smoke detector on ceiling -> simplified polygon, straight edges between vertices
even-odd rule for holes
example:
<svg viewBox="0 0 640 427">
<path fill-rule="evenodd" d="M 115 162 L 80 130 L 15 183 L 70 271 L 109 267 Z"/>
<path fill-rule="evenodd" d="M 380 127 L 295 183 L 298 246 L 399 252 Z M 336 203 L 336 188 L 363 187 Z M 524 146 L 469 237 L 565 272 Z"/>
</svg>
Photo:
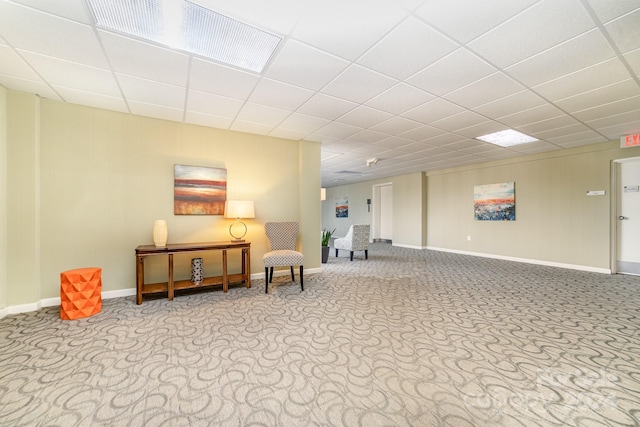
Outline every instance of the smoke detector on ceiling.
<svg viewBox="0 0 640 427">
<path fill-rule="evenodd" d="M 377 158 L 370 158 L 372 159 L 368 159 L 366 162 L 367 167 L 369 167 L 378 163 L 379 159 Z"/>
</svg>

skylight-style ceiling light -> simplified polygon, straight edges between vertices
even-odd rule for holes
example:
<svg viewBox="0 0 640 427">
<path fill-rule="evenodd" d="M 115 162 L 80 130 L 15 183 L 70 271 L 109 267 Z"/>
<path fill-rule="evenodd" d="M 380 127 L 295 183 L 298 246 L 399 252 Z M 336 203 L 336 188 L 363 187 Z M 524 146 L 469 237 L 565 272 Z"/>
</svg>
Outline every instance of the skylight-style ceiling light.
<svg viewBox="0 0 640 427">
<path fill-rule="evenodd" d="M 538 139 L 527 135 L 517 131 L 510 129 L 505 130 L 477 137 L 476 139 L 504 147 L 508 147 L 512 146 L 531 142 L 538 141 Z"/>
<path fill-rule="evenodd" d="M 187 1 L 181 0 L 89 0 L 97 25 L 103 28 L 154 42 L 201 56 L 212 60 L 258 73 L 262 72 L 274 53 L 282 38 Z"/>
</svg>

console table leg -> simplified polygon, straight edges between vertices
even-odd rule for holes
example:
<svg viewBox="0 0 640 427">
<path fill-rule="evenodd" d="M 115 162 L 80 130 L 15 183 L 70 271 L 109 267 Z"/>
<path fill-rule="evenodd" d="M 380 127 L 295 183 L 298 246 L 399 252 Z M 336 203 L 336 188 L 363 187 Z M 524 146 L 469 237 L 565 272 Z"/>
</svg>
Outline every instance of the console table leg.
<svg viewBox="0 0 640 427">
<path fill-rule="evenodd" d="M 168 300 L 171 301 L 174 299 L 174 271 L 173 254 L 169 254 L 168 257 L 168 262 L 169 266 L 168 271 Z"/>
<path fill-rule="evenodd" d="M 138 255 L 136 258 L 136 304 L 138 305 L 142 304 L 142 294 L 144 283 L 144 257 Z"/>
<path fill-rule="evenodd" d="M 251 287 L 250 260 L 250 252 L 249 248 L 245 248 L 247 249 L 243 249 L 243 255 L 245 255 L 246 253 L 246 258 L 243 256 L 243 274 L 246 275 L 246 288 L 250 288 Z"/>
<path fill-rule="evenodd" d="M 228 289 L 228 281 L 227 260 L 227 251 L 225 248 L 223 251 L 222 249 L 223 267 L 223 292 L 227 293 Z"/>
</svg>

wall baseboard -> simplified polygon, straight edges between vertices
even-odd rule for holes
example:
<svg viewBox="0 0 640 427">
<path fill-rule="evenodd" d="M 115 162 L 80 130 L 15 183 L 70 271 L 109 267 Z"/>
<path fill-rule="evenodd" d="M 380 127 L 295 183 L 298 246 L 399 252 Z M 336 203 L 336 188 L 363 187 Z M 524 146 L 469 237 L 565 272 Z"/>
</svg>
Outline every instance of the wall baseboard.
<svg viewBox="0 0 640 427">
<path fill-rule="evenodd" d="M 514 257 L 482 253 L 434 247 L 426 247 L 427 250 L 432 250 L 436 251 L 454 253 L 473 256 L 496 259 L 518 262 L 539 265 L 563 268 L 568 269 L 591 272 L 606 274 L 612 274 L 611 269 L 607 269 L 587 266 L 561 263 L 545 261 L 533 259 L 529 259 Z"/>
<path fill-rule="evenodd" d="M 60 306 L 61 301 L 59 296 L 52 298 L 46 298 L 34 303 L 11 306 L 0 309 L 0 320 L 8 315 L 17 314 L 28 312 L 36 311 L 44 307 Z M 132 296 L 136 295 L 136 288 L 128 288 L 119 290 L 102 292 L 102 299 L 108 299 Z M 316 274 L 322 272 L 322 268 L 313 268 L 304 270 L 305 277 L 308 274 Z M 273 272 L 275 277 L 289 275 L 291 271 L 287 270 L 278 270 Z M 251 274 L 251 280 L 263 280 L 265 277 L 264 272 L 260 273 Z"/>
</svg>

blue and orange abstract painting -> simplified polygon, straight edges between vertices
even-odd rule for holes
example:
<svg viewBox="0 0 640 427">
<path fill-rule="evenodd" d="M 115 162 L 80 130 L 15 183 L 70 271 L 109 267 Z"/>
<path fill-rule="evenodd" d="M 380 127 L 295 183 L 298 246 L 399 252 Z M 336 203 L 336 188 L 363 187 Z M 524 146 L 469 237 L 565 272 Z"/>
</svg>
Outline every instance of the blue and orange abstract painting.
<svg viewBox="0 0 640 427">
<path fill-rule="evenodd" d="M 505 220 L 510 221 L 515 220 L 515 182 L 502 183 L 474 186 L 474 210 L 475 220 Z"/>
<path fill-rule="evenodd" d="M 225 169 L 194 166 L 174 165 L 174 215 L 223 215 L 226 197 L 227 179 L 227 170 Z"/>
</svg>

